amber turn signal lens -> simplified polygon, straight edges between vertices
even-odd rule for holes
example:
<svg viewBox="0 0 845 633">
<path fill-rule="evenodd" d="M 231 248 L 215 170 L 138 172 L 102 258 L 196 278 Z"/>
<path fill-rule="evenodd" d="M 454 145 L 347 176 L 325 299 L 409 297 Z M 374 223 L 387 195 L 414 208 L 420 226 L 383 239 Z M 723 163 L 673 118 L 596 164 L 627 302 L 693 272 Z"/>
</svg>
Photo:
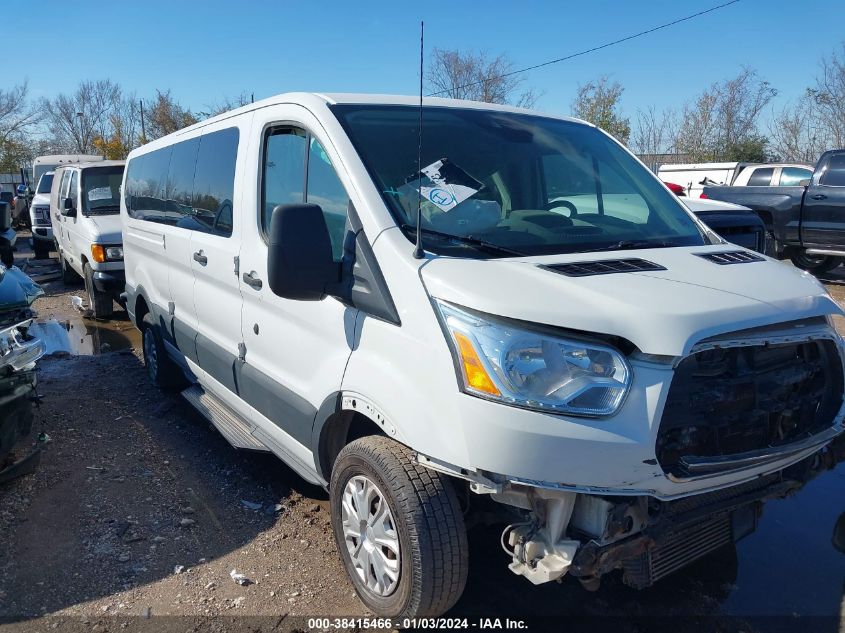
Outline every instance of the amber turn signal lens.
<svg viewBox="0 0 845 633">
<path fill-rule="evenodd" d="M 102 263 L 106 261 L 105 252 L 103 246 L 98 244 L 91 244 L 91 249 L 92 257 L 96 263 Z"/>
<path fill-rule="evenodd" d="M 472 343 L 468 337 L 462 333 L 453 331 L 453 335 L 458 347 L 464 371 L 466 377 L 467 385 L 478 391 L 496 396 L 501 396 L 500 392 L 493 382 L 483 365 Z"/>
</svg>

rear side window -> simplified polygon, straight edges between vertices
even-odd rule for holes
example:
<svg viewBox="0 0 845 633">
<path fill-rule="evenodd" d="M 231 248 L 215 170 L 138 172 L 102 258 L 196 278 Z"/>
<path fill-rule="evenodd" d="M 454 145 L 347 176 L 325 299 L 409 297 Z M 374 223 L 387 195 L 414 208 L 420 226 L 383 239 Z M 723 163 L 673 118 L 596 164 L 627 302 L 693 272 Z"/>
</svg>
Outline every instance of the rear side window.
<svg viewBox="0 0 845 633">
<path fill-rule="evenodd" d="M 229 128 L 183 141 L 130 160 L 127 176 L 127 211 L 131 217 L 219 235 L 226 237 L 231 236 L 233 224 L 233 193 L 239 134 L 238 128 Z"/>
<path fill-rule="evenodd" d="M 199 225 L 195 229 L 227 237 L 231 235 L 233 226 L 233 205 L 235 172 L 239 135 L 237 127 L 202 135 L 200 139 L 193 184 L 192 202 L 194 217 Z"/>
<path fill-rule="evenodd" d="M 127 168 L 126 187 L 126 206 L 128 214 L 134 218 L 147 221 L 170 224 L 175 223 L 168 218 L 165 203 L 166 183 L 172 150 L 172 145 L 143 155 L 130 160 Z"/>
<path fill-rule="evenodd" d="M 178 226 L 187 218 L 192 217 L 192 193 L 197 154 L 200 141 L 198 137 L 174 145 L 169 168 L 166 186 L 166 215 L 170 221 Z"/>
<path fill-rule="evenodd" d="M 812 176 L 812 171 L 806 169 L 791 167 L 784 167 L 781 172 L 779 183 L 780 186 L 799 186 L 802 180 L 809 180 Z"/>
<path fill-rule="evenodd" d="M 819 184 L 827 186 L 845 186 L 845 154 L 835 154 L 830 157 L 828 163 L 827 168 L 821 177 Z"/>
<path fill-rule="evenodd" d="M 763 168 L 761 169 L 755 169 L 749 179 L 748 186 L 770 186 L 774 170 L 773 168 Z"/>
</svg>

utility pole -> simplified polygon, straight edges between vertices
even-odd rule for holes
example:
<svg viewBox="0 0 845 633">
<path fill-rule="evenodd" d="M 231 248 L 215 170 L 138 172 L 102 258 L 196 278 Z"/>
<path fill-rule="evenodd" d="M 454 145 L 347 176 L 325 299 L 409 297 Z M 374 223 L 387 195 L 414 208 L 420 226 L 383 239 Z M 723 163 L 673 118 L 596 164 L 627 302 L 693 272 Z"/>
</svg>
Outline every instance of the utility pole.
<svg viewBox="0 0 845 633">
<path fill-rule="evenodd" d="M 147 142 L 145 128 L 144 115 L 143 100 L 141 99 L 139 100 L 140 108 L 141 125 L 142 133 L 142 142 L 145 143 Z"/>
</svg>

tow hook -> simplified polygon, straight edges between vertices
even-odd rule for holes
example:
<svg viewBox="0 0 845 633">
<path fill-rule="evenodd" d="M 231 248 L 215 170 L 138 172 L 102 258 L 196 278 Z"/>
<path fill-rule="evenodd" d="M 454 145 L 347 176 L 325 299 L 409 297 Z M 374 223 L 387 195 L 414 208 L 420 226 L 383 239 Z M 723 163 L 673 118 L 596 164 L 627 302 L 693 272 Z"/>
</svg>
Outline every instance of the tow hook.
<svg viewBox="0 0 845 633">
<path fill-rule="evenodd" d="M 567 572 L 572 563 L 580 542 L 563 538 L 574 508 L 576 493 L 538 489 L 531 496 L 534 520 L 529 522 L 510 526 L 505 530 L 513 559 L 509 566 L 513 573 L 523 576 L 536 585 L 559 579 Z"/>
</svg>

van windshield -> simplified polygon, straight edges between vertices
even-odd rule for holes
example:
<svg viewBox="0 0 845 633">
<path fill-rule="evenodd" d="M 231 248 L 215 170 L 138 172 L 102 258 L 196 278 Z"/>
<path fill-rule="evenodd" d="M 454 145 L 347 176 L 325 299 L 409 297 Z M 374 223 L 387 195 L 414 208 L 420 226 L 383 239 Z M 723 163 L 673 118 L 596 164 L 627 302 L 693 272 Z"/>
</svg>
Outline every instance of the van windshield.
<svg viewBox="0 0 845 633">
<path fill-rule="evenodd" d="M 674 196 L 641 165 L 611 139 L 591 126 L 544 117 L 487 110 L 434 107 L 423 107 L 422 157 L 418 168 L 419 134 L 419 109 L 409 106 L 377 105 L 335 105 L 331 108 L 345 129 L 396 221 L 411 239 L 415 235 L 417 204 L 421 200 L 423 238 L 426 249 L 435 253 L 470 257 L 557 254 L 589 251 L 697 245 L 709 243 L 707 237 Z"/>
<path fill-rule="evenodd" d="M 101 215 L 118 214 L 120 209 L 120 190 L 124 169 L 123 165 L 115 166 L 88 168 L 83 170 L 81 184 L 83 213 L 87 215 Z"/>
<path fill-rule="evenodd" d="M 40 180 L 39 180 L 36 192 L 38 194 L 47 194 L 51 192 L 54 173 L 49 173 L 41 176 Z"/>
</svg>

